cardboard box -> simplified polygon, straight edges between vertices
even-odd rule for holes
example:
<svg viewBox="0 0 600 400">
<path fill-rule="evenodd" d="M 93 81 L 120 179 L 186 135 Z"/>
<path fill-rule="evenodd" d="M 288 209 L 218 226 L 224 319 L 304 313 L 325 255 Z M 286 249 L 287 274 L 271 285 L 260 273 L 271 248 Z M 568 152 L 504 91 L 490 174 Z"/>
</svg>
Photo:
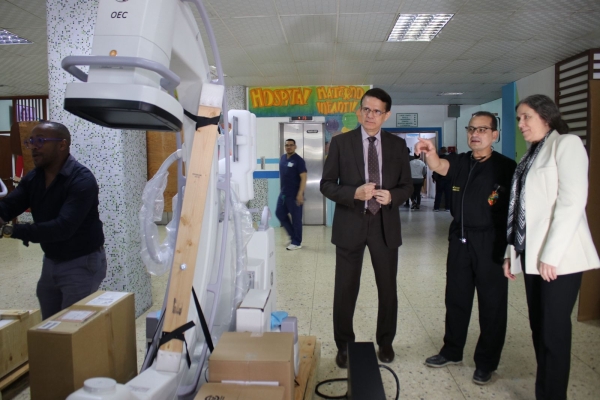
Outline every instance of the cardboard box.
<svg viewBox="0 0 600 400">
<path fill-rule="evenodd" d="M 236 332 L 248 332 L 259 333 L 271 331 L 271 305 L 270 298 L 271 290 L 250 289 L 247 293 L 244 299 L 236 311 Z"/>
<path fill-rule="evenodd" d="M 39 310 L 0 310 L 0 378 L 6 375 L 21 365 L 28 361 L 27 332 L 29 328 L 41 322 L 41 314 Z"/>
<path fill-rule="evenodd" d="M 236 385 L 230 384 L 206 383 L 201 388 L 194 400 L 218 399 L 221 400 L 284 400 L 284 388 L 280 386 Z"/>
<path fill-rule="evenodd" d="M 293 334 L 287 333 L 268 332 L 260 334 L 244 332 L 224 332 L 209 359 L 209 381 L 220 383 L 224 381 L 261 382 L 276 382 L 285 389 L 284 400 L 294 400 L 294 391 Z"/>
<path fill-rule="evenodd" d="M 34 327 L 28 331 L 28 338 L 30 371 L 29 376 L 32 399 L 63 399 L 83 386 L 84 380 L 94 377 L 110 377 L 123 384 L 137 376 L 137 365 L 134 298 L 133 293 L 109 292 L 98 291 Z"/>
</svg>

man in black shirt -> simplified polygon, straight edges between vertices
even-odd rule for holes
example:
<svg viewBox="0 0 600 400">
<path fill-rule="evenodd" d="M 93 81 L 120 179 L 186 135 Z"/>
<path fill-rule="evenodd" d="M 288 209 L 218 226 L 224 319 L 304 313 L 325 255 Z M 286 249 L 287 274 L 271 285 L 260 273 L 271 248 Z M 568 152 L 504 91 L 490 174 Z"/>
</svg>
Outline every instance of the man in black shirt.
<svg viewBox="0 0 600 400">
<path fill-rule="evenodd" d="M 41 278 L 36 286 L 43 319 L 47 318 L 96 291 L 106 274 L 107 264 L 103 247 L 104 237 L 98 210 L 98 185 L 92 173 L 70 155 L 70 133 L 64 125 L 55 122 L 43 121 L 34 128 L 31 137 L 24 142 L 31 151 L 35 168 L 23 178 L 15 190 L 0 202 L 0 225 L 4 236 L 22 240 L 26 246 L 31 242 L 40 244 L 44 254 Z M 14 218 L 30 208 L 35 223 L 29 224 L 4 225 L 6 221 Z"/>
<path fill-rule="evenodd" d="M 492 373 L 497 369 L 505 339 L 507 319 L 508 280 L 504 277 L 502 267 L 506 242 L 506 228 L 511 181 L 516 165 L 515 161 L 493 151 L 492 144 L 498 139 L 497 120 L 493 114 L 483 111 L 474 114 L 466 128 L 468 144 L 472 151 L 442 159 L 436 153 L 432 141 L 420 139 L 415 148 L 415 154 L 425 153 L 428 166 L 434 171 L 449 178 L 452 186 L 451 212 L 453 217 L 450 227 L 445 301 L 446 307 L 446 319 L 444 345 L 439 354 L 428 358 L 424 363 L 430 367 L 440 367 L 461 362 L 467 335 L 475 290 L 477 290 L 479 309 L 480 334 L 474 357 L 476 369 L 473 376 L 473 383 L 484 385 L 491 381 Z"/>
</svg>

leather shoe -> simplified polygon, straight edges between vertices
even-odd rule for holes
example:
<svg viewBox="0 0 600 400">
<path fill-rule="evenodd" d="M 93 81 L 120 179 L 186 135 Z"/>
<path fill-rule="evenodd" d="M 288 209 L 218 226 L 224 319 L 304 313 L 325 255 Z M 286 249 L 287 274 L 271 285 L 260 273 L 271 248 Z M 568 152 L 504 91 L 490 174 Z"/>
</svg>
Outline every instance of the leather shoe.
<svg viewBox="0 0 600 400">
<path fill-rule="evenodd" d="M 473 375 L 473 379 L 472 379 L 475 384 L 481 385 L 485 385 L 491 382 L 492 374 L 492 372 L 486 372 L 480 369 L 476 369 Z"/>
<path fill-rule="evenodd" d="M 453 361 L 446 359 L 443 355 L 439 354 L 437 354 L 426 359 L 425 363 L 428 367 L 437 368 L 444 367 L 448 365 L 458 364 L 462 362 L 462 360 L 457 361 Z"/>
<path fill-rule="evenodd" d="M 383 346 L 379 346 L 379 349 L 377 354 L 380 361 L 384 363 L 391 363 L 395 357 L 395 353 L 393 349 L 392 345 L 381 345 Z"/>
<path fill-rule="evenodd" d="M 348 357 L 347 350 L 345 349 L 338 349 L 338 352 L 335 360 L 338 367 L 344 369 L 348 367 Z"/>
</svg>

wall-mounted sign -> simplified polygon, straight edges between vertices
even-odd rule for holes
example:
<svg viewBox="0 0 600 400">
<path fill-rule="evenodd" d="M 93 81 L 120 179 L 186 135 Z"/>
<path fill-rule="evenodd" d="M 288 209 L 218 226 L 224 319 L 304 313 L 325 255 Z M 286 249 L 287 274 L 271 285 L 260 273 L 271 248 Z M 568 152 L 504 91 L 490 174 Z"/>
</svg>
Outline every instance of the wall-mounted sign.
<svg viewBox="0 0 600 400">
<path fill-rule="evenodd" d="M 354 114 L 360 106 L 360 100 L 365 92 L 370 89 L 370 86 L 300 86 L 296 87 L 256 87 L 248 88 L 247 94 L 248 98 L 248 109 L 258 117 L 322 116 Z"/>
<path fill-rule="evenodd" d="M 418 127 L 418 113 L 397 113 L 396 116 L 396 127 Z"/>
</svg>

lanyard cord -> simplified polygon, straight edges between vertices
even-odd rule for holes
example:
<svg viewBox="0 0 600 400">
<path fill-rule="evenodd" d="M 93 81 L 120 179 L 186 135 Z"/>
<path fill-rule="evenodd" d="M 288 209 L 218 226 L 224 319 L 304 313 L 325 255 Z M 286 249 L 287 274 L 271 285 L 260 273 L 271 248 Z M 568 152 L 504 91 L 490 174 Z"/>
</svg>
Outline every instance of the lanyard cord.
<svg viewBox="0 0 600 400">
<path fill-rule="evenodd" d="M 471 164 L 469 172 L 461 198 L 461 237 L 460 239 L 461 243 L 465 244 L 467 240 L 466 239 L 464 233 L 464 199 L 470 178 L 471 174 L 478 162 L 477 161 L 473 163 L 471 163 Z"/>
</svg>

